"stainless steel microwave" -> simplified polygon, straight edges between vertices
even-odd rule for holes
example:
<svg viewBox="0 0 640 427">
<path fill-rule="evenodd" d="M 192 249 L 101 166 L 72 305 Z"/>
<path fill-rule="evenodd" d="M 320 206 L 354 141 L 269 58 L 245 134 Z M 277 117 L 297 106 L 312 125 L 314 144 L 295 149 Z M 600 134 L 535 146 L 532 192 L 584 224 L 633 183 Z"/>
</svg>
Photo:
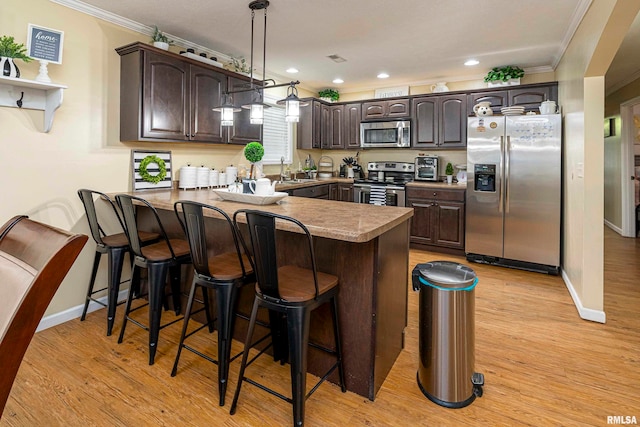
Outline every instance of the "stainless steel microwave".
<svg viewBox="0 0 640 427">
<path fill-rule="evenodd" d="M 411 145 L 410 135 L 411 135 L 410 120 L 388 120 L 386 121 L 373 121 L 361 122 L 360 126 L 361 148 L 409 148 Z"/>
</svg>

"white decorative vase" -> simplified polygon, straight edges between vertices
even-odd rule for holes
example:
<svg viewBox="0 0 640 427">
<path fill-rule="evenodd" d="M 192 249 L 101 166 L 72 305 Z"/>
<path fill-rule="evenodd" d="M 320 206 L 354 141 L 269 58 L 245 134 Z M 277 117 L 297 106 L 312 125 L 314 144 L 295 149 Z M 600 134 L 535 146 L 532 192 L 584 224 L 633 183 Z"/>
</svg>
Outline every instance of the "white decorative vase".
<svg viewBox="0 0 640 427">
<path fill-rule="evenodd" d="M 447 178 L 447 182 L 448 184 L 452 184 L 453 176 L 454 175 L 447 175 L 446 178 Z"/>
<path fill-rule="evenodd" d="M 168 51 L 169 49 L 169 43 L 163 42 L 154 41 L 153 44 L 153 46 L 163 50 Z"/>
<path fill-rule="evenodd" d="M 16 78 L 20 78 L 20 71 L 14 62 L 14 58 L 4 57 L 0 57 L 0 69 L 2 72 L 2 76 Z"/>
</svg>

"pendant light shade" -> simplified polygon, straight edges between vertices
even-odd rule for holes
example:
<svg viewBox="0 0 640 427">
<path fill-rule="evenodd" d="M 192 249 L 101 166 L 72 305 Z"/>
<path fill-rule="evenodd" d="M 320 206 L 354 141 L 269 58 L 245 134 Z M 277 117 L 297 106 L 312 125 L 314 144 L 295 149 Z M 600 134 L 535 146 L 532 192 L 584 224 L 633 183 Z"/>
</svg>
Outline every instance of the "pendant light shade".
<svg viewBox="0 0 640 427">
<path fill-rule="evenodd" d="M 287 98 L 278 101 L 277 104 L 281 105 L 285 104 L 285 120 L 288 122 L 299 122 L 300 112 L 300 100 L 297 95 L 298 94 L 297 89 L 294 82 L 291 82 L 287 90 Z"/>
<path fill-rule="evenodd" d="M 232 96 L 228 93 L 222 93 L 222 104 L 219 106 L 212 109 L 214 111 L 221 112 L 221 126 L 233 126 L 234 122 L 233 114 L 236 112 L 242 111 L 238 108 L 234 108 L 233 103 Z"/>
</svg>

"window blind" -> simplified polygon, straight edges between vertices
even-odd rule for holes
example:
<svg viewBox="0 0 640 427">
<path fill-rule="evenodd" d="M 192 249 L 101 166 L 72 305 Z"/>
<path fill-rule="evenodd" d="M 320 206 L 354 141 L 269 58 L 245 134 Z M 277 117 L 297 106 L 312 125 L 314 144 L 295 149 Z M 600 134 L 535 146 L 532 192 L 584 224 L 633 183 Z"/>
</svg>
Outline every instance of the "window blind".
<svg viewBox="0 0 640 427">
<path fill-rule="evenodd" d="M 292 133 L 291 124 L 285 121 L 285 107 L 276 104 L 277 98 L 265 94 L 264 98 L 264 102 L 272 106 L 269 108 L 265 108 L 264 112 L 263 135 L 263 144 L 265 151 L 262 162 L 264 164 L 280 164 L 282 156 L 285 160 L 285 163 L 290 164 L 292 161 Z"/>
</svg>

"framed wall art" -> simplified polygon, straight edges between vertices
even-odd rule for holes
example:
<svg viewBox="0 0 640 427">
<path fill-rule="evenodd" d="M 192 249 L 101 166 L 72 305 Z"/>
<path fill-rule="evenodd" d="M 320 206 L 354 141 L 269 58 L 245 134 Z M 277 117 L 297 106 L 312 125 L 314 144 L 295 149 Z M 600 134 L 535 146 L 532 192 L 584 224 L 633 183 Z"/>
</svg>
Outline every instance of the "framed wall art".
<svg viewBox="0 0 640 427">
<path fill-rule="evenodd" d="M 158 151 L 132 150 L 132 175 L 133 191 L 149 189 L 172 188 L 172 170 L 171 151 Z"/>
</svg>

